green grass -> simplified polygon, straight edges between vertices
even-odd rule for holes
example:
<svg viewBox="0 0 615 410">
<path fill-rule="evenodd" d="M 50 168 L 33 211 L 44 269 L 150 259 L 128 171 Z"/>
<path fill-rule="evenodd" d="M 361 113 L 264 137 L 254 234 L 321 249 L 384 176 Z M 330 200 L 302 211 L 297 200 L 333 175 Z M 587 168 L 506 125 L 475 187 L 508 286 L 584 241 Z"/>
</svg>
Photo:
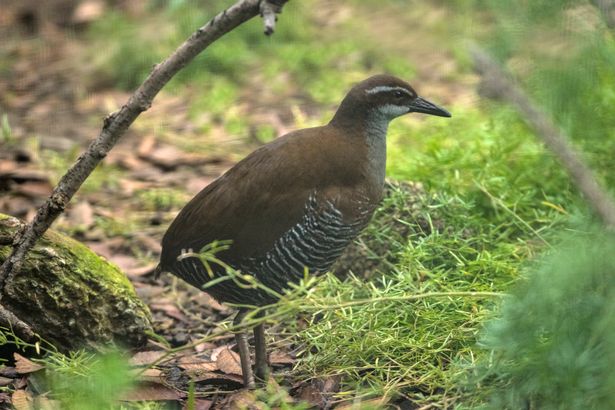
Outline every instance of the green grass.
<svg viewBox="0 0 615 410">
<path fill-rule="evenodd" d="M 488 322 L 480 340 L 480 346 L 489 354 L 483 354 L 472 378 L 469 393 L 488 396 L 487 407 L 493 409 L 530 407 L 544 409 L 581 408 L 608 409 L 615 405 L 612 394 L 614 380 L 612 374 L 614 356 L 610 348 L 615 336 L 613 318 L 614 266 L 613 255 L 615 243 L 612 233 L 606 233 L 586 223 L 578 231 L 567 235 L 561 248 L 532 269 L 527 279 L 521 282 L 504 302 L 500 314 Z"/>
</svg>

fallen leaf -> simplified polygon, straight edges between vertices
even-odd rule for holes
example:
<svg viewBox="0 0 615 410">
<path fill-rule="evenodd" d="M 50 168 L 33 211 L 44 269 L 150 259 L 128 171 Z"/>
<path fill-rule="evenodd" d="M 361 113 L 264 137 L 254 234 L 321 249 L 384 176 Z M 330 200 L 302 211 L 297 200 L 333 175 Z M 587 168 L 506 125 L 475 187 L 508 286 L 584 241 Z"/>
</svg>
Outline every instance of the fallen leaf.
<svg viewBox="0 0 615 410">
<path fill-rule="evenodd" d="M 19 390 L 24 389 L 27 387 L 28 383 L 28 376 L 26 375 L 23 376 L 18 378 L 14 381 L 13 386 L 16 390 Z"/>
<path fill-rule="evenodd" d="M 179 392 L 164 385 L 157 383 L 143 383 L 122 396 L 120 400 L 125 401 L 172 401 L 181 399 L 184 395 L 179 393 Z"/>
<path fill-rule="evenodd" d="M 330 401 L 334 393 L 340 390 L 339 389 L 341 378 L 338 376 L 332 376 L 325 379 L 313 379 L 307 382 L 300 382 L 298 387 L 297 385 L 293 386 L 296 390 L 295 396 L 304 401 L 310 403 L 313 407 L 320 408 L 329 408 L 331 405 Z"/>
<path fill-rule="evenodd" d="M 217 346 L 216 345 L 210 342 L 202 342 L 204 343 L 200 343 L 195 346 L 194 349 L 197 353 L 201 353 L 207 350 L 211 350 L 215 348 Z"/>
<path fill-rule="evenodd" d="M 223 305 L 217 301 L 210 295 L 204 292 L 199 292 L 193 299 L 200 305 L 217 311 L 224 312 L 228 311 L 229 309 L 227 306 Z"/>
<path fill-rule="evenodd" d="M 119 267 L 122 272 L 132 269 L 136 268 L 140 264 L 139 260 L 134 257 L 130 255 L 119 253 L 111 254 L 107 259 L 111 262 Z"/>
<path fill-rule="evenodd" d="M 226 399 L 221 403 L 221 407 L 225 409 L 237 410 L 242 409 L 257 409 L 257 398 L 254 392 L 247 390 L 243 390 L 236 393 L 234 393 L 226 397 Z"/>
<path fill-rule="evenodd" d="M 93 225 L 94 221 L 94 212 L 92 206 L 86 201 L 81 201 L 72 206 L 68 213 L 68 217 L 69 217 L 73 224 L 83 229 L 87 229 Z"/>
<path fill-rule="evenodd" d="M 201 399 L 196 399 L 194 403 L 194 410 L 209 410 L 213 404 L 213 401 L 209 400 Z M 187 410 L 187 407 L 184 407 L 184 410 Z"/>
<path fill-rule="evenodd" d="M 16 367 L 7 366 L 3 366 L 1 367 L 0 368 L 0 376 L 3 376 L 9 378 L 15 378 L 19 376 L 19 374 L 15 368 Z"/>
<path fill-rule="evenodd" d="M 10 378 L 8 378 L 0 376 L 0 387 L 3 387 L 13 383 L 14 381 L 14 379 Z"/>
<path fill-rule="evenodd" d="M 146 157 L 150 155 L 150 154 L 153 150 L 156 144 L 156 139 L 153 135 L 149 134 L 142 138 L 140 143 L 137 149 L 137 153 L 139 157 Z"/>
<path fill-rule="evenodd" d="M 198 176 L 189 179 L 186 184 L 186 189 L 190 194 L 195 195 L 216 179 L 216 177 L 212 176 L 204 176 L 198 177 Z"/>
<path fill-rule="evenodd" d="M 15 352 L 14 354 L 15 364 L 15 368 L 18 374 L 26 374 L 35 372 L 44 368 L 44 366 L 33 362 L 21 355 Z"/>
<path fill-rule="evenodd" d="M 12 404 L 15 410 L 32 410 L 33 408 L 32 402 L 32 398 L 30 394 L 24 390 L 16 390 L 12 396 Z"/>
<path fill-rule="evenodd" d="M 212 372 L 218 370 L 218 366 L 216 362 L 208 361 L 195 357 L 192 356 L 188 357 L 182 357 L 179 361 L 177 365 L 186 371 L 191 375 L 197 376 L 203 373 Z"/>
<path fill-rule="evenodd" d="M 291 364 L 295 363 L 295 359 L 289 354 L 284 352 L 278 351 L 274 351 L 269 355 L 269 360 L 270 364 Z"/>
<path fill-rule="evenodd" d="M 228 374 L 242 375 L 241 363 L 239 355 L 228 348 L 228 346 L 225 346 L 225 349 L 221 350 L 216 359 L 216 363 L 219 369 L 225 373 Z"/>
<path fill-rule="evenodd" d="M 138 379 L 143 382 L 154 383 L 163 383 L 163 374 L 161 370 L 153 368 L 150 368 L 138 374 Z"/>
<path fill-rule="evenodd" d="M 22 195 L 33 198 L 47 197 L 52 193 L 53 189 L 52 185 L 46 181 L 28 181 L 21 184 L 14 186 L 13 191 Z"/>
<path fill-rule="evenodd" d="M 160 311 L 164 312 L 167 316 L 171 317 L 180 321 L 187 322 L 187 320 L 185 316 L 173 302 L 161 298 L 158 302 L 152 302 L 150 305 L 150 309 L 153 311 Z"/>
<path fill-rule="evenodd" d="M 152 264 L 147 264 L 149 265 L 139 267 L 131 268 L 124 270 L 124 273 L 129 277 L 134 278 L 146 275 L 153 271 L 156 267 L 158 263 L 154 263 Z"/>
<path fill-rule="evenodd" d="M 222 161 L 222 159 L 217 157 L 207 157 L 182 151 L 171 145 L 163 145 L 156 148 L 147 155 L 139 157 L 142 159 L 148 161 L 165 171 L 170 171 L 180 166 L 194 166 L 212 163 L 218 163 Z"/>
<path fill-rule="evenodd" d="M 144 366 L 153 363 L 166 353 L 163 351 L 141 351 L 143 352 L 138 352 L 132 356 L 129 362 L 131 366 Z"/>
</svg>

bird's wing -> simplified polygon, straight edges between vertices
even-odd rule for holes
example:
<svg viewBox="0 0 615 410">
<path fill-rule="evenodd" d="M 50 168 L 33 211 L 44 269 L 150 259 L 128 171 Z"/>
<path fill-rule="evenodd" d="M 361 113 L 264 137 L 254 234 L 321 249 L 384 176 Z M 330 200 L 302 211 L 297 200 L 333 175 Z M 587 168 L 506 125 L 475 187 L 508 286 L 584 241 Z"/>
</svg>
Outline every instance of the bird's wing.
<svg viewBox="0 0 615 410">
<path fill-rule="evenodd" d="M 164 237 L 161 263 L 163 267 L 170 267 L 184 249 L 198 251 L 204 246 L 216 240 L 232 240 L 230 249 L 222 254 L 225 262 L 230 263 L 264 254 L 273 246 L 274 242 L 302 219 L 309 196 L 320 189 L 323 194 L 333 198 L 342 195 L 341 190 L 322 176 L 328 165 L 323 162 L 298 166 L 299 161 L 304 161 L 306 156 L 301 143 L 301 135 L 289 135 L 276 142 L 262 147 L 251 154 L 218 179 L 213 182 L 192 199 L 175 219 Z M 313 142 L 306 141 L 306 149 L 315 146 Z M 295 139 L 292 144 L 287 144 L 291 137 Z M 279 159 L 282 153 L 285 160 Z"/>
</svg>

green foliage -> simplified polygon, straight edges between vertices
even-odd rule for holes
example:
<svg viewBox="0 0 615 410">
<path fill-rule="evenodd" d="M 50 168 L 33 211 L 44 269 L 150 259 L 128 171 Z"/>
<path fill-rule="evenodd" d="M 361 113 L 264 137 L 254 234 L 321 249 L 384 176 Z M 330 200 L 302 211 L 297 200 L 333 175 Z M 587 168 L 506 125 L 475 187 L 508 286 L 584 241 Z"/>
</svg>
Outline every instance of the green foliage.
<svg viewBox="0 0 615 410">
<path fill-rule="evenodd" d="M 14 139 L 9 121 L 8 120 L 8 115 L 3 113 L 0 117 L 0 144 L 11 144 L 15 142 Z"/>
<path fill-rule="evenodd" d="M 615 388 L 615 381 L 612 370 L 615 365 L 615 356 L 611 348 L 615 342 L 615 258 L 615 239 L 612 234 L 595 231 L 588 234 L 576 232 L 560 249 L 549 256 L 505 300 L 498 318 L 487 323 L 481 339 L 481 347 L 488 350 L 481 362 L 483 366 L 478 373 L 481 389 L 491 389 L 489 408 L 497 409 L 538 408 L 542 409 L 585 408 L 606 409 L 615 407 L 615 400 L 612 393 Z"/>
<path fill-rule="evenodd" d="M 535 236 L 540 239 L 540 231 L 563 219 L 566 215 L 586 208 L 571 191 L 568 178 L 564 172 L 527 129 L 518 116 L 506 108 L 492 106 L 487 108 L 485 114 L 475 110 L 453 110 L 454 117 L 446 122 L 436 119 L 430 119 L 418 125 L 393 124 L 390 131 L 392 144 L 388 169 L 389 175 L 401 179 L 411 179 L 424 182 L 428 190 L 435 192 L 446 192 L 461 197 L 471 208 L 467 216 L 471 219 L 483 218 L 487 230 L 491 224 L 497 225 L 504 224 L 500 228 L 509 231 L 504 236 L 514 238 L 523 235 Z"/>
<path fill-rule="evenodd" d="M 152 188 L 144 190 L 140 190 L 136 192 L 136 197 L 141 209 L 148 211 L 167 211 L 178 208 L 185 204 L 188 199 L 184 193 L 170 188 Z"/>
<path fill-rule="evenodd" d="M 492 242 L 497 226 L 485 225 L 485 220 L 479 217 L 467 218 L 474 208 L 459 197 L 444 194 L 438 195 L 417 192 L 414 197 L 394 191 L 374 217 L 375 221 L 359 239 L 363 246 L 369 247 L 377 257 L 394 261 L 385 265 L 385 272 L 367 281 L 352 275 L 342 282 L 330 274 L 321 279 L 315 287 L 301 291 L 275 308 L 283 311 L 293 305 L 298 312 L 309 312 L 309 326 L 292 330 L 306 348 L 296 370 L 306 377 L 322 377 L 326 375 L 343 375 L 344 388 L 340 398 L 362 395 L 393 396 L 401 393 L 420 404 L 459 396 L 454 383 L 459 370 L 450 364 L 473 356 L 475 337 L 482 319 L 492 304 L 495 290 L 506 288 L 517 276 L 517 268 L 528 246 L 522 242 L 516 244 Z M 405 235 L 393 230 L 388 219 L 408 228 Z"/>
<path fill-rule="evenodd" d="M 81 351 L 71 353 L 69 357 L 58 354 L 51 354 L 43 360 L 46 367 L 47 380 L 53 392 L 54 398 L 60 401 L 62 409 L 98 410 L 116 408 L 116 403 L 123 393 L 127 392 L 134 383 L 134 377 L 130 375 L 127 358 L 117 353 L 110 353 L 103 355 L 98 355 Z"/>
<path fill-rule="evenodd" d="M 486 43 L 494 54 L 498 55 L 504 64 L 509 63 L 524 87 L 586 153 L 589 160 L 611 186 L 615 183 L 615 166 L 611 160 L 615 145 L 615 116 L 611 115 L 615 96 L 615 73 L 612 68 L 615 64 L 615 38 L 612 31 L 607 28 L 598 8 L 583 0 L 552 0 L 525 2 L 512 2 L 497 0 L 489 0 L 489 8 L 497 22 L 490 38 Z"/>
</svg>

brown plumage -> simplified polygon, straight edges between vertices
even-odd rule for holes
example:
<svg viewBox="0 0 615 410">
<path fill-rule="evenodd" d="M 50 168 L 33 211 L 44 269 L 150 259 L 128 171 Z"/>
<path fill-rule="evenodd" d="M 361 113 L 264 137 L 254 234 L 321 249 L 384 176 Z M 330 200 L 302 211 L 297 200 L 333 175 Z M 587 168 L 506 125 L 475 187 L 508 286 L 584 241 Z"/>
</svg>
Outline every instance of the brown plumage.
<svg viewBox="0 0 615 410">
<path fill-rule="evenodd" d="M 288 282 L 299 281 L 306 269 L 314 273 L 326 271 L 349 243 L 369 221 L 382 196 L 386 153 L 386 132 L 389 121 L 408 112 L 420 112 L 442 116 L 451 116 L 446 111 L 418 97 L 410 85 L 392 76 L 377 75 L 354 86 L 344 99 L 330 123 L 324 126 L 291 132 L 256 150 L 196 195 L 177 216 L 164 236 L 160 268 L 177 275 L 199 288 L 211 279 L 197 258 L 188 258 L 178 262 L 177 257 L 184 251 L 197 251 L 213 241 L 231 240 L 230 248 L 216 255 L 225 263 L 255 277 L 265 285 L 278 292 L 288 287 Z M 223 281 L 207 289 L 217 300 L 243 304 L 264 305 L 276 300 L 264 291 L 239 287 L 232 281 Z M 225 269 L 213 266 L 216 276 L 226 275 Z"/>
</svg>

